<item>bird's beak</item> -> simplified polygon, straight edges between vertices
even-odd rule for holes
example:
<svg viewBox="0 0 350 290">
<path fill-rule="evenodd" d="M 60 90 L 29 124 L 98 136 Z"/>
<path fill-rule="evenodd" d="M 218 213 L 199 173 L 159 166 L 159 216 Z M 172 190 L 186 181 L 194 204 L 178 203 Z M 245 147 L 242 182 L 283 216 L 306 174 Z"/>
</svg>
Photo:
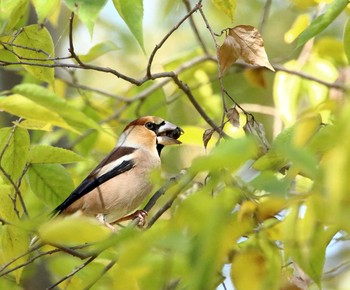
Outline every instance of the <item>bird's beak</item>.
<svg viewBox="0 0 350 290">
<path fill-rule="evenodd" d="M 157 132 L 157 143 L 165 146 L 166 145 L 181 144 L 181 141 L 177 140 L 184 132 L 181 128 L 173 124 L 166 121 L 159 127 L 159 128 Z"/>
</svg>

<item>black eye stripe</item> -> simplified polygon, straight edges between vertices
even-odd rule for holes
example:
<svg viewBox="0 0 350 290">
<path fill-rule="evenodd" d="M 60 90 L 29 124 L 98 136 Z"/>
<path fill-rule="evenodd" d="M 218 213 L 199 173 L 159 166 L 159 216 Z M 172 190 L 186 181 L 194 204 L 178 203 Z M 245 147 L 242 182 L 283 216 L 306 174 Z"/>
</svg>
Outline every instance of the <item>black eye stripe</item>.
<svg viewBox="0 0 350 290">
<path fill-rule="evenodd" d="M 149 122 L 148 121 L 145 125 L 146 128 L 150 130 L 155 131 L 159 128 L 158 127 L 155 123 Z"/>
</svg>

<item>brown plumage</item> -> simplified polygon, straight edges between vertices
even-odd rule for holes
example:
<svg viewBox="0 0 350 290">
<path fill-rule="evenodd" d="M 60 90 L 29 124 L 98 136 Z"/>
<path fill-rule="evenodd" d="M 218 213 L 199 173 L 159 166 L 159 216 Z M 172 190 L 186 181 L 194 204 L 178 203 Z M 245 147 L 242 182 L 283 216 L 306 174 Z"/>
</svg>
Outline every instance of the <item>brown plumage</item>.
<svg viewBox="0 0 350 290">
<path fill-rule="evenodd" d="M 115 148 L 82 182 L 67 198 L 64 202 L 55 209 L 53 213 L 64 214 L 71 214 L 76 212 L 80 212 L 89 216 L 95 216 L 107 224 L 114 223 L 136 209 L 150 193 L 152 188 L 149 178 L 150 172 L 155 168 L 160 166 L 160 152 L 165 145 L 180 144 L 181 142 L 177 140 L 183 132 L 182 129 L 158 117 L 147 116 L 138 119 L 127 125 L 121 135 Z"/>
</svg>

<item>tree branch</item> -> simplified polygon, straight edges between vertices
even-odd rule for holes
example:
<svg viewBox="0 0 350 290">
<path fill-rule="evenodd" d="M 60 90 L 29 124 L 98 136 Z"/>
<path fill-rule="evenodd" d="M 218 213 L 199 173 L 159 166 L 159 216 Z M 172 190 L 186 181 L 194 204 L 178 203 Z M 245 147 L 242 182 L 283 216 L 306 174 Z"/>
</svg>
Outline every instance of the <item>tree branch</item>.
<svg viewBox="0 0 350 290">
<path fill-rule="evenodd" d="M 52 289 L 53 289 L 60 284 L 73 276 L 78 272 L 84 268 L 89 264 L 95 260 L 97 256 L 91 256 L 90 258 L 78 267 L 74 269 L 71 273 L 61 279 L 49 287 L 45 289 L 49 290 Z"/>
<path fill-rule="evenodd" d="M 151 67 L 155 56 L 157 52 L 163 45 L 168 39 L 181 25 L 184 22 L 195 12 L 202 6 L 201 1 L 199 1 L 192 10 L 189 11 L 178 23 L 178 24 L 173 27 L 164 37 L 160 42 L 161 43 L 157 44 L 151 53 L 151 55 L 150 55 L 147 67 L 146 76 L 148 79 L 152 79 Z"/>
</svg>

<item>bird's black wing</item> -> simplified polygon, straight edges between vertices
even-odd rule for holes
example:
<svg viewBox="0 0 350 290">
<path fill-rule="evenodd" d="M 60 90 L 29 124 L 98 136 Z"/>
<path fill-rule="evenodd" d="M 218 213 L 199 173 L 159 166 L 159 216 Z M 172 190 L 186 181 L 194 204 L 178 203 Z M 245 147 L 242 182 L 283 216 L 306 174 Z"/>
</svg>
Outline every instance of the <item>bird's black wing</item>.
<svg viewBox="0 0 350 290">
<path fill-rule="evenodd" d="M 69 206 L 83 196 L 99 186 L 108 180 L 129 170 L 133 168 L 135 165 L 134 161 L 132 160 L 125 160 L 110 171 L 109 171 L 102 175 L 97 177 L 89 176 L 85 179 L 82 182 L 60 205 L 53 210 L 52 215 L 60 214 L 63 211 Z"/>
</svg>

